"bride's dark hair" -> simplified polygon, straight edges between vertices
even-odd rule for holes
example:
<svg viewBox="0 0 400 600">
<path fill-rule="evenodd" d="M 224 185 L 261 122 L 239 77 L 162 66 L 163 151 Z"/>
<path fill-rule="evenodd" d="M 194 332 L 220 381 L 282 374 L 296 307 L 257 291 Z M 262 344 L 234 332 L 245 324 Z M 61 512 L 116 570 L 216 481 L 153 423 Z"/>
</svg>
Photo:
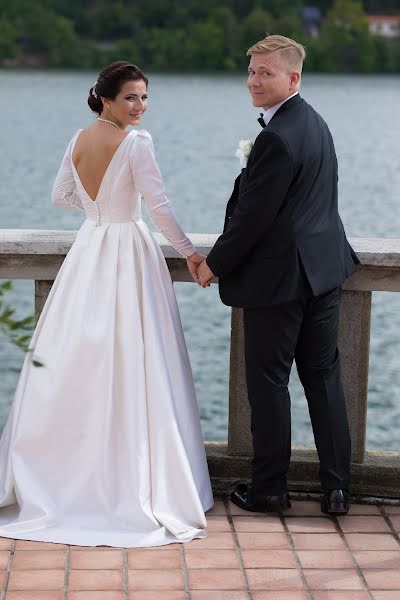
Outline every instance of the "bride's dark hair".
<svg viewBox="0 0 400 600">
<path fill-rule="evenodd" d="M 90 88 L 88 100 L 88 104 L 91 110 L 99 114 L 103 111 L 103 105 L 101 98 L 115 99 L 125 82 L 133 80 L 138 81 L 143 80 L 148 87 L 148 79 L 142 71 L 137 66 L 125 61 L 118 61 L 109 65 L 102 70 L 94 86 Z"/>
</svg>

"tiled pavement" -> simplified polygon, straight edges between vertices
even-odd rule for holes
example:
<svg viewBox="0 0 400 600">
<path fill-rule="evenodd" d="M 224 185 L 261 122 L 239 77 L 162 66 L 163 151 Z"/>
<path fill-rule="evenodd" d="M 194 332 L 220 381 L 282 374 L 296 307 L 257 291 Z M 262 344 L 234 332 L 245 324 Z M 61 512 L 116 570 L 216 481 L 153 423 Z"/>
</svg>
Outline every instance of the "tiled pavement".
<svg viewBox="0 0 400 600">
<path fill-rule="evenodd" d="M 0 539 L 0 572 L 1 600 L 324 600 L 400 600 L 400 507 L 389 506 L 353 505 L 348 516 L 335 519 L 321 515 L 318 502 L 294 500 L 292 509 L 283 517 L 247 513 L 230 504 L 219 501 L 207 515 L 209 537 L 182 545 L 177 544 L 149 549 L 132 549 L 90 548 Z"/>
</svg>

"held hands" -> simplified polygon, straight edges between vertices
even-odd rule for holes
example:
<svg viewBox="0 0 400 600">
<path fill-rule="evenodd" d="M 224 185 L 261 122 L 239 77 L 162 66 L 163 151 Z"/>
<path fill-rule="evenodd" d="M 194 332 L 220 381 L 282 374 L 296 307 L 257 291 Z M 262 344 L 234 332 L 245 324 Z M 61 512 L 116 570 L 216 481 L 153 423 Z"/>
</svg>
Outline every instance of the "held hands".
<svg viewBox="0 0 400 600">
<path fill-rule="evenodd" d="M 205 259 L 204 258 L 203 262 L 199 265 L 197 272 L 198 282 L 203 288 L 210 286 L 210 282 L 214 277 L 214 275 L 210 269 Z"/>
<path fill-rule="evenodd" d="M 214 275 L 208 266 L 205 259 L 206 257 L 196 252 L 187 258 L 187 265 L 190 272 L 194 281 L 204 288 L 209 287 L 211 279 L 213 279 Z"/>
</svg>

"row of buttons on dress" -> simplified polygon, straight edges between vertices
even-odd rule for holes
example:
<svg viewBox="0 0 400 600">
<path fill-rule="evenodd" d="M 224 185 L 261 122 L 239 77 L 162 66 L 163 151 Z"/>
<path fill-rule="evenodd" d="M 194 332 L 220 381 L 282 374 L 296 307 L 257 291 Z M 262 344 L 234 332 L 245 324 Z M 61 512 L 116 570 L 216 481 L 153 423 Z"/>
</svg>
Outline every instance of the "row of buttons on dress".
<svg viewBox="0 0 400 600">
<path fill-rule="evenodd" d="M 100 226 L 101 222 L 100 211 L 96 200 L 95 202 L 94 200 L 94 204 L 96 212 L 96 226 Z"/>
</svg>

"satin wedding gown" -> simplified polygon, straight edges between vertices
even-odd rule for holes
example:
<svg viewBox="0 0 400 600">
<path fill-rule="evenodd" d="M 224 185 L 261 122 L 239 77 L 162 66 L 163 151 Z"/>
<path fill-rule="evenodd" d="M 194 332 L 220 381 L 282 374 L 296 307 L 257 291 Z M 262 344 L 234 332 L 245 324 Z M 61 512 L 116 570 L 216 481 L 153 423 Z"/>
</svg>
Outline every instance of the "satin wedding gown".
<svg viewBox="0 0 400 600">
<path fill-rule="evenodd" d="M 162 545 L 206 536 L 205 512 L 213 505 L 213 500 L 191 371 L 171 279 L 161 250 L 141 217 L 141 193 L 153 221 L 174 246 L 186 257 L 196 251 L 176 221 L 165 194 L 150 135 L 146 132 L 133 130 L 122 141 L 108 167 L 95 200 L 86 193 L 71 158 L 78 131 L 69 144 L 53 188 L 53 204 L 85 212 L 86 218 L 57 276 L 33 335 L 32 346 L 43 367 L 34 367 L 29 356 L 25 360 L 8 420 L 0 442 L 0 536 L 89 546 L 102 545 L 125 547 Z"/>
</svg>

